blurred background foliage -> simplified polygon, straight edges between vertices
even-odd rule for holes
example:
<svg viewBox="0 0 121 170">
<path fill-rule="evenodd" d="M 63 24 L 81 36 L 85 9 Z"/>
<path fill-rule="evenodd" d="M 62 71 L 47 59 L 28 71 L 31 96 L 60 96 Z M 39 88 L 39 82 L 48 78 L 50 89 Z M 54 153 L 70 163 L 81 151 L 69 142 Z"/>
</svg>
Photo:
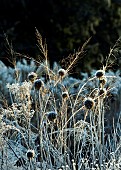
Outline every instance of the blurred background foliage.
<svg viewBox="0 0 121 170">
<path fill-rule="evenodd" d="M 59 62 L 65 57 L 77 50 L 90 37 L 92 37 L 86 48 L 86 54 L 78 63 L 76 68 L 74 72 L 84 71 L 88 72 L 92 69 L 95 69 L 100 67 L 105 63 L 105 59 L 109 52 L 111 47 L 115 44 L 116 40 L 121 36 L 121 0 L 101 0 L 103 1 L 95 0 L 35 0 L 37 1 L 29 0 L 0 0 L 0 56 L 3 61 L 9 65 L 10 63 L 7 62 L 6 57 L 5 40 L 4 33 L 7 34 L 8 38 L 13 45 L 14 50 L 19 53 L 25 54 L 31 57 L 37 58 L 39 54 L 39 51 L 36 45 L 35 27 L 38 29 L 43 38 L 45 38 L 48 46 L 48 56 L 51 64 L 55 61 Z M 121 54 L 120 48 L 116 54 L 117 59 L 113 68 L 114 70 L 121 67 L 121 60 L 120 58 Z"/>
</svg>

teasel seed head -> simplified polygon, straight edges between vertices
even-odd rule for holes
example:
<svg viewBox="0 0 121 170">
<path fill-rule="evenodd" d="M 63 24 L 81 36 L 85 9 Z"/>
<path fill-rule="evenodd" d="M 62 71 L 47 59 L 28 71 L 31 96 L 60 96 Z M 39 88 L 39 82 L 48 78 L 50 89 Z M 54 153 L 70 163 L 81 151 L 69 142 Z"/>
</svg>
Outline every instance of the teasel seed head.
<svg viewBox="0 0 121 170">
<path fill-rule="evenodd" d="M 98 70 L 95 74 L 96 77 L 100 79 L 101 78 L 105 75 L 105 71 L 103 70 Z"/>
<path fill-rule="evenodd" d="M 63 91 L 65 92 L 62 92 L 62 97 L 63 99 L 67 99 L 69 96 L 69 95 L 67 91 Z"/>
<path fill-rule="evenodd" d="M 58 73 L 60 77 L 62 77 L 66 74 L 66 70 L 61 68 L 61 69 L 58 70 Z"/>
<path fill-rule="evenodd" d="M 28 80 L 32 82 L 32 83 L 36 80 L 37 76 L 38 75 L 34 72 L 30 72 L 28 75 Z"/>
<path fill-rule="evenodd" d="M 95 103 L 93 99 L 89 97 L 84 100 L 84 105 L 86 109 L 92 109 L 94 107 Z"/>
<path fill-rule="evenodd" d="M 48 111 L 47 117 L 49 121 L 54 121 L 56 118 L 57 117 L 57 113 L 54 111 L 50 111 L 49 113 Z"/>
<path fill-rule="evenodd" d="M 34 150 L 30 149 L 29 149 L 26 154 L 27 157 L 30 161 L 33 157 L 34 159 L 35 154 Z"/>
<path fill-rule="evenodd" d="M 40 88 L 44 87 L 44 84 L 42 80 L 40 79 L 36 79 L 34 82 L 34 86 L 36 90 L 40 90 Z"/>
</svg>

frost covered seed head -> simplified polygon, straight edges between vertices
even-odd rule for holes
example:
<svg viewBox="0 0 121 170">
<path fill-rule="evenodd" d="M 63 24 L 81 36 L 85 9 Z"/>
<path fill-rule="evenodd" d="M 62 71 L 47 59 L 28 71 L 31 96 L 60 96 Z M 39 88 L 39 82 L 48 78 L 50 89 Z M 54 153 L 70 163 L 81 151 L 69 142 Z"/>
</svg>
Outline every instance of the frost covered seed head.
<svg viewBox="0 0 121 170">
<path fill-rule="evenodd" d="M 30 160 L 30 159 L 34 158 L 35 154 L 34 150 L 30 150 L 32 149 L 28 150 L 26 154 L 28 159 Z"/>
<path fill-rule="evenodd" d="M 101 78 L 105 75 L 105 72 L 102 70 L 98 70 L 95 75 L 96 77 L 100 79 Z"/>
<path fill-rule="evenodd" d="M 85 98 L 84 105 L 86 109 L 92 109 L 94 107 L 95 103 L 93 99 L 91 98 L 87 98 L 86 100 Z"/>
<path fill-rule="evenodd" d="M 38 79 L 34 81 L 34 86 L 36 90 L 39 90 L 42 86 L 43 88 L 44 84 L 42 80 L 40 79 Z"/>
<path fill-rule="evenodd" d="M 64 92 L 62 92 L 62 97 L 63 99 L 67 99 L 69 96 L 68 97 L 68 92 L 66 91 Z"/>
<path fill-rule="evenodd" d="M 63 69 L 59 69 L 58 72 L 59 76 L 63 77 L 66 73 L 67 72 Z"/>
<path fill-rule="evenodd" d="M 54 121 L 56 119 L 57 115 L 57 113 L 53 111 L 52 111 L 48 113 L 47 116 L 49 121 Z"/>
<path fill-rule="evenodd" d="M 28 80 L 32 82 L 32 83 L 36 80 L 37 76 L 37 74 L 33 72 L 30 72 L 28 75 Z"/>
</svg>

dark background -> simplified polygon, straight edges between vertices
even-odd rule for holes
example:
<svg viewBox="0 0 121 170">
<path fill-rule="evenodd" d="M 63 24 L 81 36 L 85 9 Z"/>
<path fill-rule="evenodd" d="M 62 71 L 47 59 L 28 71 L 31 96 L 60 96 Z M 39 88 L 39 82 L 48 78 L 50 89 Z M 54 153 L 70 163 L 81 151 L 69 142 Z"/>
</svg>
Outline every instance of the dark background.
<svg viewBox="0 0 121 170">
<path fill-rule="evenodd" d="M 45 40 L 46 37 L 46 41 L 48 45 L 48 56 L 51 64 L 55 61 L 60 61 L 63 57 L 67 57 L 71 53 L 72 53 L 80 47 L 88 38 L 92 36 L 91 40 L 88 44 L 86 51 L 86 55 L 78 63 L 77 67 L 84 71 L 88 71 L 88 72 L 92 69 L 98 68 L 105 64 L 105 59 L 109 52 L 110 48 L 114 45 L 116 41 L 121 35 L 121 0 L 101 0 L 103 1 L 95 0 L 34 0 L 0 0 L 0 59 L 4 61 L 7 65 L 11 65 L 6 58 L 5 34 L 7 35 L 10 42 L 12 42 L 13 47 L 16 52 L 28 55 L 29 56 L 35 58 L 40 54 L 36 45 L 35 26 Z M 121 68 L 120 49 L 118 47 L 118 53 L 115 54 L 117 58 L 113 67 L 114 71 L 119 68 Z M 77 71 L 75 68 L 75 72 Z"/>
</svg>

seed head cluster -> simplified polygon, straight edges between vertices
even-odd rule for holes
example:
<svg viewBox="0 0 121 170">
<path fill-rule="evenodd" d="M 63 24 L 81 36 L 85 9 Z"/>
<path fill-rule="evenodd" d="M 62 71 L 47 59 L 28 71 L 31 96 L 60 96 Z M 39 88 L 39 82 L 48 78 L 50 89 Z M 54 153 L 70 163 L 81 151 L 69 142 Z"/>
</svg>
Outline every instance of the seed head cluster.
<svg viewBox="0 0 121 170">
<path fill-rule="evenodd" d="M 31 149 L 27 151 L 26 155 L 29 160 L 32 160 L 30 159 L 34 158 L 35 154 L 34 150 Z"/>
<path fill-rule="evenodd" d="M 34 81 L 34 86 L 36 90 L 40 90 L 40 87 L 41 89 L 44 85 L 43 81 L 40 79 L 38 79 Z"/>
<path fill-rule="evenodd" d="M 104 70 L 98 70 L 95 75 L 96 77 L 100 79 L 101 78 L 105 75 L 105 74 Z"/>
<path fill-rule="evenodd" d="M 34 72 L 30 72 L 28 75 L 28 80 L 32 82 L 32 83 L 36 80 L 37 76 L 38 75 Z"/>
<path fill-rule="evenodd" d="M 61 69 L 58 70 L 58 73 L 60 77 L 62 77 L 66 74 L 66 70 L 61 68 Z"/>
<path fill-rule="evenodd" d="M 63 91 L 65 92 L 62 92 L 62 97 L 63 99 L 67 99 L 69 96 L 67 91 Z"/>
<path fill-rule="evenodd" d="M 84 104 L 85 108 L 90 110 L 91 109 L 94 107 L 95 103 L 93 99 L 89 97 L 90 98 L 86 98 L 84 101 Z"/>
<path fill-rule="evenodd" d="M 47 115 L 48 120 L 50 121 L 54 121 L 56 119 L 57 115 L 58 114 L 54 111 L 50 111 Z"/>
</svg>

